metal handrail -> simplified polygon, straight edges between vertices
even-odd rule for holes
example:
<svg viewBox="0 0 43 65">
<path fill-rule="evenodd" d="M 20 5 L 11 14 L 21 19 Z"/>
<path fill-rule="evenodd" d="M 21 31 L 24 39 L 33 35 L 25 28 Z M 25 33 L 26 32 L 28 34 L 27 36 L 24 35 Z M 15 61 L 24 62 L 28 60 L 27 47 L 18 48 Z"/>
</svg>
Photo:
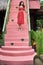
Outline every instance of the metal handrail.
<svg viewBox="0 0 43 65">
<path fill-rule="evenodd" d="M 10 0 L 8 2 L 8 3 L 6 11 L 5 20 L 4 18 L 4 23 L 2 31 L 3 33 L 5 30 L 6 24 L 8 16 L 9 12 L 8 14 L 10 5 Z"/>
</svg>

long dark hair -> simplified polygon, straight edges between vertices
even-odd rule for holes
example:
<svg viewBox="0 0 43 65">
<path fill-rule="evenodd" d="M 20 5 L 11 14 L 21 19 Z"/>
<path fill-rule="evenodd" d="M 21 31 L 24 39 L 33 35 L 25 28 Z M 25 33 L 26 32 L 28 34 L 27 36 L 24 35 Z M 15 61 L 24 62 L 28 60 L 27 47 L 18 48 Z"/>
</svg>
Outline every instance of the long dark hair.
<svg viewBox="0 0 43 65">
<path fill-rule="evenodd" d="M 22 5 L 24 9 L 25 7 L 24 2 L 22 1 L 20 1 L 19 5 L 20 7 L 22 2 L 24 4 Z"/>
</svg>

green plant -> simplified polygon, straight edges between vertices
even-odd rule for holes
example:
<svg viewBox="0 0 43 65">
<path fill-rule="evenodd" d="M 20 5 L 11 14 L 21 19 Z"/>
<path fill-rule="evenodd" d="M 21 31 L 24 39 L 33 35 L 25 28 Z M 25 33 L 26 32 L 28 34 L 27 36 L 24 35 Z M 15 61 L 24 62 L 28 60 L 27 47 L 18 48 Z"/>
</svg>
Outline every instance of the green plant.
<svg viewBox="0 0 43 65">
<path fill-rule="evenodd" d="M 39 30 L 35 31 L 32 30 L 31 33 L 31 38 L 35 40 L 37 47 L 36 45 L 37 50 L 37 53 L 38 55 L 43 54 L 43 31 Z"/>
<path fill-rule="evenodd" d="M 38 19 L 37 22 L 37 26 L 39 29 L 39 26 L 41 30 L 43 26 L 43 19 Z"/>
<path fill-rule="evenodd" d="M 40 4 L 41 4 L 42 7 L 43 5 L 43 1 L 42 0 Z"/>
<path fill-rule="evenodd" d="M 3 46 L 4 44 L 4 36 L 2 34 L 0 40 L 0 45 Z"/>
</svg>

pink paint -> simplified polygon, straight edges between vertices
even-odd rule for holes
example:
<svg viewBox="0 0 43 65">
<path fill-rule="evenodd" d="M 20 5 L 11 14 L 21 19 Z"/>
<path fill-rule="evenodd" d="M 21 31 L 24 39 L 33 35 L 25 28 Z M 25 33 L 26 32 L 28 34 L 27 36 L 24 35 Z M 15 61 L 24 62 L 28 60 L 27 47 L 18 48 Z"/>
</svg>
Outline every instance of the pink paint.
<svg viewBox="0 0 43 65">
<path fill-rule="evenodd" d="M 24 12 L 25 22 L 23 26 L 22 24 L 22 29 L 20 32 L 18 29 L 17 21 L 17 17 L 18 9 L 17 11 L 16 6 L 18 6 L 18 4 L 21 0 L 12 0 L 11 3 L 10 11 L 9 16 L 9 20 L 7 25 L 6 26 L 6 33 L 4 39 L 4 45 L 6 46 L 2 46 L 2 48 L 0 50 L 0 63 L 3 65 L 5 64 L 10 65 L 24 65 L 33 64 L 33 59 L 36 54 L 32 48 L 32 46 L 29 46 L 29 41 L 28 28 L 27 17 L 27 13 Z M 25 1 L 24 2 L 26 6 L 26 0 L 23 0 L 21 1 Z M 21 39 L 24 39 L 24 41 L 21 41 Z M 13 45 L 10 44 L 13 43 Z M 37 4 L 37 6 L 38 6 L 38 5 Z M 13 6 L 14 6 L 14 7 L 13 8 Z M 13 21 L 12 22 L 12 20 L 13 20 Z"/>
<path fill-rule="evenodd" d="M 33 1 L 30 0 L 29 2 L 30 6 L 29 4 L 30 8 L 31 9 L 40 9 L 40 1 L 35 0 Z"/>
</svg>

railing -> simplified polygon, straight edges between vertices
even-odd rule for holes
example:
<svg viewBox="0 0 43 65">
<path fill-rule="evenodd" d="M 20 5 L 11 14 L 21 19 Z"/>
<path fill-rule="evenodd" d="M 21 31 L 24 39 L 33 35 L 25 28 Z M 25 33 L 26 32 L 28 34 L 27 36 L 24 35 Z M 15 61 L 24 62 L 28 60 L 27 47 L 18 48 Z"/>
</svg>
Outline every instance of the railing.
<svg viewBox="0 0 43 65">
<path fill-rule="evenodd" d="M 28 14 L 27 15 L 28 27 L 29 39 L 29 45 L 31 45 L 31 37 L 30 30 L 31 32 L 30 20 L 30 16 L 29 5 L 29 0 L 27 0 L 27 10 Z"/>
<path fill-rule="evenodd" d="M 31 29 L 30 22 L 30 17 L 29 6 L 29 0 L 27 0 L 27 6 L 28 18 L 28 26 L 29 30 L 28 31 L 32 30 Z"/>
<path fill-rule="evenodd" d="M 2 32 L 5 32 L 6 24 L 8 20 L 9 13 L 10 5 L 10 0 L 8 2 L 8 3 L 6 11 L 5 20 L 4 18 L 4 23 L 3 27 Z"/>
<path fill-rule="evenodd" d="M 31 1 L 41 1 L 39 0 L 28 0 Z"/>
</svg>

